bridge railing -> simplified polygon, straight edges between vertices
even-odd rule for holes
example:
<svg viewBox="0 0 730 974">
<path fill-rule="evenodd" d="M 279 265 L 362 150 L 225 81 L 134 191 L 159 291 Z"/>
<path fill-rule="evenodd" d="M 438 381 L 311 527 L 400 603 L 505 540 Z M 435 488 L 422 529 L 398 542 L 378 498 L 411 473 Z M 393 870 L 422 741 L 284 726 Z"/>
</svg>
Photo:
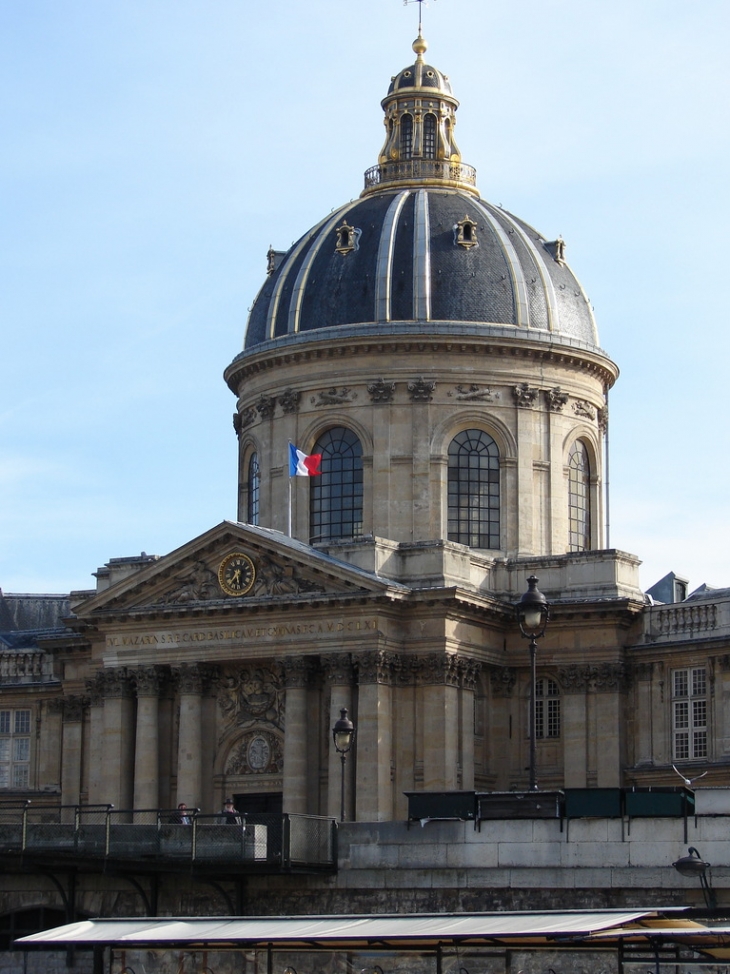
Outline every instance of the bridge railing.
<svg viewBox="0 0 730 974">
<path fill-rule="evenodd" d="M 336 863 L 336 820 L 327 817 L 282 813 L 242 814 L 232 821 L 222 814 L 205 814 L 196 809 L 187 810 L 184 825 L 177 809 L 116 809 L 111 805 L 76 805 L 34 806 L 29 802 L 0 803 L 0 854 L 21 854 L 32 857 L 69 857 L 89 859 L 172 862 L 248 864 L 284 870 L 294 867 L 334 867 Z"/>
</svg>

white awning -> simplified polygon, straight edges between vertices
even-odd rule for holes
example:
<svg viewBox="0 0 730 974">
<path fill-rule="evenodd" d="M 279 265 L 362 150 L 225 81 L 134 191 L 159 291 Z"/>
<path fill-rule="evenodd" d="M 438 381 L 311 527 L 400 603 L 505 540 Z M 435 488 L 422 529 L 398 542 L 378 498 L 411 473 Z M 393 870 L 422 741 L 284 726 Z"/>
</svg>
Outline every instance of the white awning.
<svg viewBox="0 0 730 974">
<path fill-rule="evenodd" d="M 572 943 L 592 941 L 594 947 L 607 947 L 611 941 L 643 939 L 648 936 L 667 942 L 730 944 L 730 927 L 710 927 L 681 919 L 681 909 L 671 910 L 631 910 L 579 911 L 527 913 L 316 916 L 221 918 L 169 918 L 99 919 L 77 922 L 18 939 L 17 946 L 42 947 L 73 945 L 139 946 L 158 947 L 204 945 L 208 946 L 296 948 L 307 950 L 373 946 L 397 949 L 425 949 L 455 945 L 553 945 L 562 939 Z"/>
</svg>

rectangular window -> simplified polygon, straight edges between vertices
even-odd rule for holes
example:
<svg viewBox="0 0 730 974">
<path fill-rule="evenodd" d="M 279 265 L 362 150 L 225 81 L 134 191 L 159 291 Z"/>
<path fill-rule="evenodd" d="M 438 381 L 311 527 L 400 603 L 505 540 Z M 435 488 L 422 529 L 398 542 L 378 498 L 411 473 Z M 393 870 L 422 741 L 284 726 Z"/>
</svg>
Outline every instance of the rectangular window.
<svg viewBox="0 0 730 974">
<path fill-rule="evenodd" d="M 708 741 L 707 726 L 708 720 L 707 675 L 704 666 L 674 671 L 672 681 L 673 759 L 678 760 L 688 760 L 708 757 Z"/>
<path fill-rule="evenodd" d="M 0 711 L 0 788 L 25 790 L 29 787 L 30 775 L 30 745 L 31 711 L 26 709 Z"/>
</svg>

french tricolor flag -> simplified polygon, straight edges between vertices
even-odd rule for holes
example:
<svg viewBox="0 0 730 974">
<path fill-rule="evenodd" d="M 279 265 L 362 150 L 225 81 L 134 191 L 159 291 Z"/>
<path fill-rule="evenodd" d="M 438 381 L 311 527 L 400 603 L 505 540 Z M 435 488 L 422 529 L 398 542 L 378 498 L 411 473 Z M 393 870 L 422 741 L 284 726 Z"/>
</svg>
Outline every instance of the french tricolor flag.
<svg viewBox="0 0 730 974">
<path fill-rule="evenodd" d="M 322 455 L 318 454 L 307 455 L 290 443 L 289 446 L 289 476 L 315 476 L 321 474 L 320 466 Z"/>
</svg>

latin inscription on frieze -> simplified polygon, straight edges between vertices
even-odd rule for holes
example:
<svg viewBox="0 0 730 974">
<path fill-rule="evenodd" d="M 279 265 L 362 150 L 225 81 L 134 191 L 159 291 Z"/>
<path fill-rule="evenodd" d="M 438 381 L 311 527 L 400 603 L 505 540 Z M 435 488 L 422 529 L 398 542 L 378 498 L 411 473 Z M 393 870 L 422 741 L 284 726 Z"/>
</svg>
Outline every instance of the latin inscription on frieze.
<svg viewBox="0 0 730 974">
<path fill-rule="evenodd" d="M 330 634 L 364 632 L 376 632 L 377 626 L 375 619 L 358 619 L 321 622 L 291 622 L 266 625 L 253 625 L 216 629 L 209 628 L 203 629 L 110 635 L 106 636 L 106 647 L 112 649 L 158 646 L 163 647 L 211 643 L 216 644 L 232 641 L 262 641 L 284 639 L 293 636 L 324 635 Z"/>
</svg>

